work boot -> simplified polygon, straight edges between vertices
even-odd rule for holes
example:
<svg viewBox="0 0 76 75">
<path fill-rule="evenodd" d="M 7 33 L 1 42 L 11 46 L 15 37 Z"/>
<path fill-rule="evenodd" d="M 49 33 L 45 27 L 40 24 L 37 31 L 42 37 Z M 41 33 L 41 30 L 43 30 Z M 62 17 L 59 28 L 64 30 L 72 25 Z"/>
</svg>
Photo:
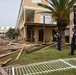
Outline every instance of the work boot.
<svg viewBox="0 0 76 75">
<path fill-rule="evenodd" d="M 70 55 L 74 55 L 74 53 L 70 53 Z"/>
</svg>

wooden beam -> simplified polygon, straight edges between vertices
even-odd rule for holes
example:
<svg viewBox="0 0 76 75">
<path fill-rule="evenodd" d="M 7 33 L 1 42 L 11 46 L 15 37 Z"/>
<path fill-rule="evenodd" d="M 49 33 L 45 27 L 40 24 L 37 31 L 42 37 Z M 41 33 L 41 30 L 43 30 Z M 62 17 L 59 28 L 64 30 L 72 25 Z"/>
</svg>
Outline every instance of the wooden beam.
<svg viewBox="0 0 76 75">
<path fill-rule="evenodd" d="M 0 59 L 1 58 L 14 53 L 20 51 L 18 50 L 16 51 L 15 51 L 5 54 L 0 55 Z"/>
<path fill-rule="evenodd" d="M 0 62 L 0 66 L 6 65 L 12 58 L 10 58 L 4 62 Z"/>
<path fill-rule="evenodd" d="M 24 43 L 23 46 L 18 55 L 15 60 L 19 59 L 20 56 L 24 49 L 25 45 Z"/>
</svg>

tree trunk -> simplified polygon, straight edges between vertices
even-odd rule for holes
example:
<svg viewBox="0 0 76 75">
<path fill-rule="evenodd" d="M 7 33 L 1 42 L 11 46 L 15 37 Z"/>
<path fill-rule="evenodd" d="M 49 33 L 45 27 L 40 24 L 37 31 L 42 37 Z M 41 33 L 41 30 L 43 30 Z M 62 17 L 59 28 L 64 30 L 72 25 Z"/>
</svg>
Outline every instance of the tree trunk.
<svg viewBox="0 0 76 75">
<path fill-rule="evenodd" d="M 62 45 L 65 45 L 65 31 L 63 31 L 65 30 L 61 31 L 61 39 Z"/>
</svg>

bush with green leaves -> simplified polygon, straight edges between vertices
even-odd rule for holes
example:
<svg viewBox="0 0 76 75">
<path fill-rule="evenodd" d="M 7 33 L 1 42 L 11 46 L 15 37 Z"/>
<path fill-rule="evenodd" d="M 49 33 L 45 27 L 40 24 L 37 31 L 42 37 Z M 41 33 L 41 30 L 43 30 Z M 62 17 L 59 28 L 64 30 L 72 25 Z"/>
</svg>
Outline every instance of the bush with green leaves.
<svg viewBox="0 0 76 75">
<path fill-rule="evenodd" d="M 17 39 L 20 34 L 20 30 L 19 29 L 9 28 L 9 29 L 6 34 L 6 36 L 10 39 L 15 39 L 15 37 L 17 37 Z"/>
</svg>

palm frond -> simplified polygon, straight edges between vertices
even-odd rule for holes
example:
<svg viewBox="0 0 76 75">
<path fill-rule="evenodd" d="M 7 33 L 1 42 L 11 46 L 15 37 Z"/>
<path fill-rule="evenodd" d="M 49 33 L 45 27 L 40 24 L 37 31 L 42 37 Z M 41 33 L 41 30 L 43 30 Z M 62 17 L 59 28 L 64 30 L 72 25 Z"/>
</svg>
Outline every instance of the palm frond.
<svg viewBox="0 0 76 75">
<path fill-rule="evenodd" d="M 56 11 L 58 11 L 60 8 L 58 0 L 51 0 L 51 2 L 53 5 Z"/>
<path fill-rule="evenodd" d="M 51 1 L 47 0 L 45 0 L 49 3 L 50 7 L 52 7 L 54 10 L 55 12 L 57 7 L 55 7 L 55 6 Z"/>
<path fill-rule="evenodd" d="M 68 8 L 66 9 L 70 9 L 73 8 L 74 4 L 76 1 L 76 0 L 71 0 L 68 5 Z"/>
<path fill-rule="evenodd" d="M 62 18 L 60 19 L 64 18 L 62 19 L 68 19 L 68 15 L 69 15 L 72 10 L 73 12 L 73 6 L 76 1 L 76 0 L 70 0 L 72 1 L 66 0 L 46 0 L 46 2 L 47 2 L 51 5 L 49 6 L 44 4 L 38 3 L 38 6 L 40 6 L 44 8 L 49 9 L 49 11 L 39 12 L 40 13 L 49 13 L 50 14 L 51 12 L 54 17 L 55 15 L 55 18 L 60 18 L 58 19 Z"/>
<path fill-rule="evenodd" d="M 53 11 L 55 10 L 53 8 L 49 6 L 44 4 L 38 3 L 38 6 L 40 6 L 46 9 L 50 9 L 48 10 Z"/>
<path fill-rule="evenodd" d="M 69 0 L 59 0 L 59 2 L 61 9 L 62 10 L 66 9 L 67 6 L 69 2 Z"/>
</svg>

